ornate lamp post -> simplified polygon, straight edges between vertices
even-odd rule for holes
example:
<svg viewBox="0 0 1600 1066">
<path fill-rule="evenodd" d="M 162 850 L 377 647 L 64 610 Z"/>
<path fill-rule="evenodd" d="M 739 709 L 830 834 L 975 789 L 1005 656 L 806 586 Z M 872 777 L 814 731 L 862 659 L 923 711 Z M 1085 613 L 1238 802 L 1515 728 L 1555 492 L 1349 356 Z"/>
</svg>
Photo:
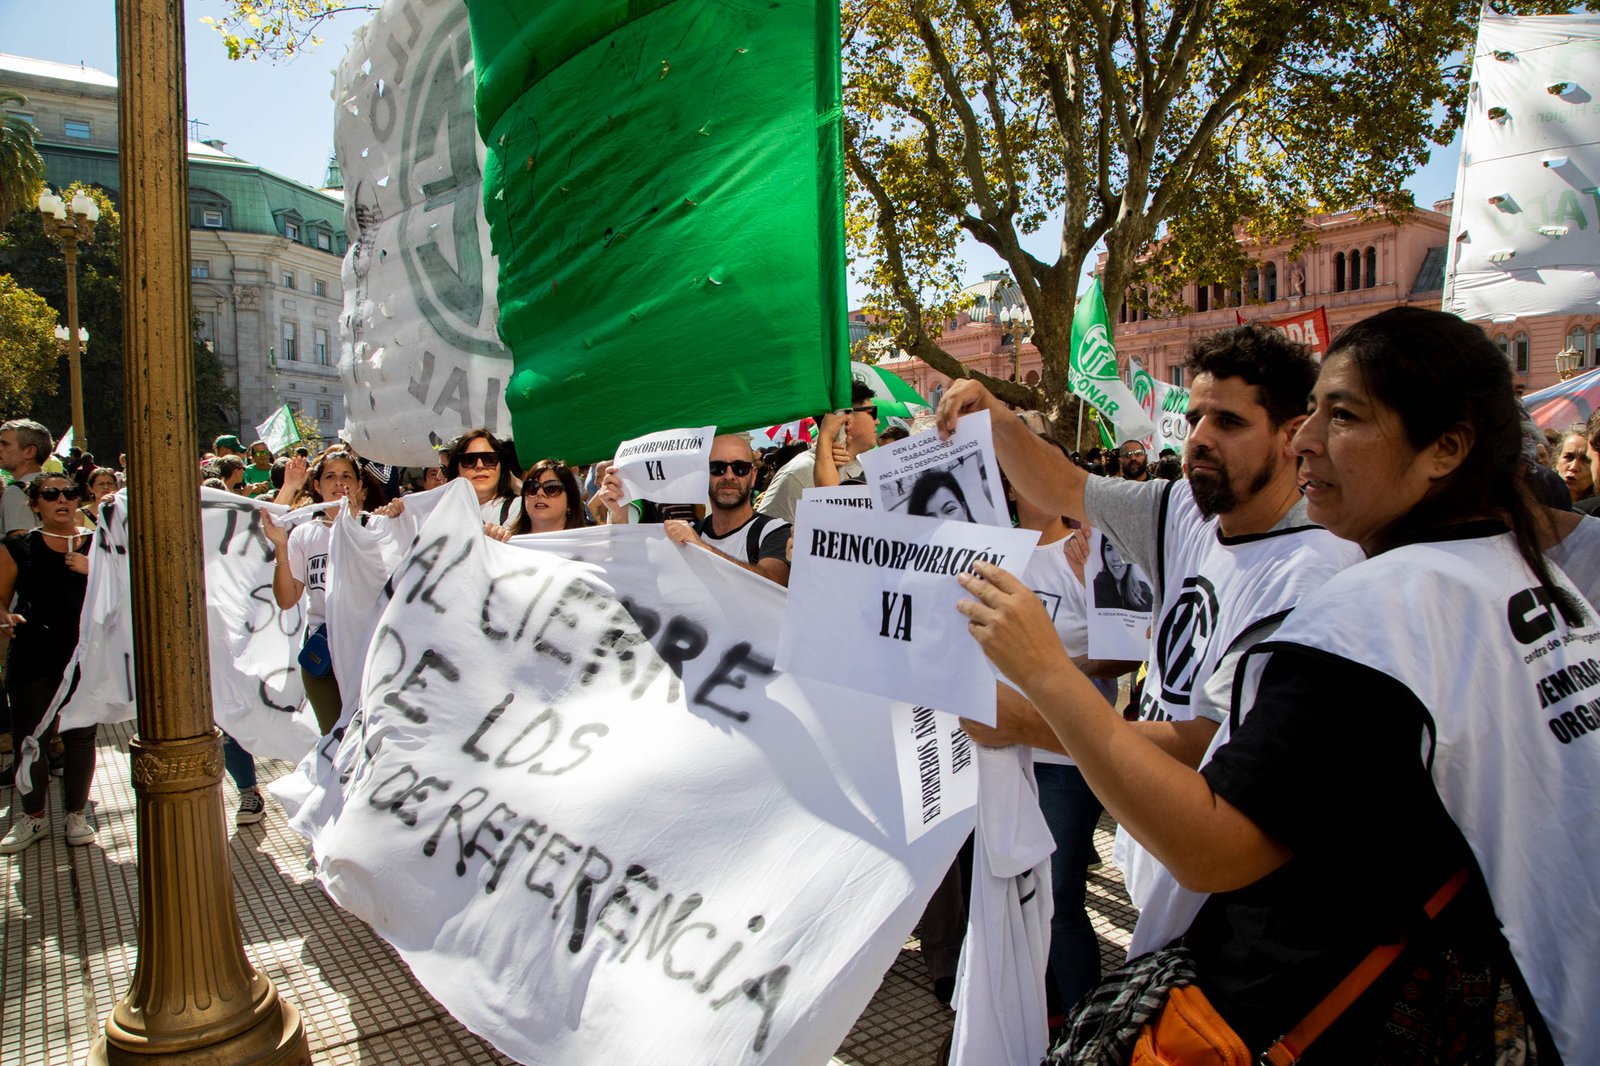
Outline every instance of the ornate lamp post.
<svg viewBox="0 0 1600 1066">
<path fill-rule="evenodd" d="M 1573 377 L 1583 360 L 1583 353 L 1569 345 L 1566 349 L 1558 353 L 1555 358 L 1557 371 L 1559 380 L 1566 381 Z"/>
<path fill-rule="evenodd" d="M 1025 330 L 1031 330 L 1033 323 L 1033 316 L 1026 306 L 1021 304 L 1014 306 L 1007 305 L 999 312 L 999 319 L 1003 329 L 1010 333 L 1012 338 L 1010 356 L 1013 382 L 1020 382 L 1020 347 L 1023 342 L 1021 334 Z"/>
<path fill-rule="evenodd" d="M 137 962 L 130 986 L 105 1021 L 105 1035 L 89 1055 L 89 1062 L 162 1066 L 309 1066 L 310 1058 L 300 1014 L 245 957 L 234 900 L 220 783 L 223 766 L 221 739 L 212 719 L 205 623 L 197 465 L 185 459 L 196 454 L 189 283 L 183 10 L 181 0 L 118 0 L 117 10 L 121 187 L 125 222 L 123 244 L 125 375 L 129 459 L 129 557 L 137 694 L 137 736 L 131 746 L 131 773 L 137 798 L 139 911 Z"/>
<path fill-rule="evenodd" d="M 76 266 L 79 242 L 93 242 L 95 225 L 101 213 L 94 199 L 81 191 L 74 196 L 69 206 L 62 198 L 46 189 L 39 197 L 37 206 L 42 215 L 45 232 L 59 243 L 63 252 L 66 270 L 67 324 L 64 337 L 67 347 L 74 442 L 80 448 L 88 450 L 83 408 L 76 284 Z"/>
</svg>

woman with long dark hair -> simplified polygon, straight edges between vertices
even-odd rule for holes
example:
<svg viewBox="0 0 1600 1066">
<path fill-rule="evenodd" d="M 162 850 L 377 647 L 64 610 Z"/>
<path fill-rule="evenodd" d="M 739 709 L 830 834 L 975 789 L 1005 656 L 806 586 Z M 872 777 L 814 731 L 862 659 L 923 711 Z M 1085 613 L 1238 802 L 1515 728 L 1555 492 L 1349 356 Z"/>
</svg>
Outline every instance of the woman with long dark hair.
<svg viewBox="0 0 1600 1066">
<path fill-rule="evenodd" d="M 521 484 L 521 512 L 510 527 L 509 535 L 517 535 L 583 528 L 587 524 L 586 513 L 581 491 L 574 473 L 566 464 L 554 459 L 547 459 L 539 462 L 529 469 Z"/>
<path fill-rule="evenodd" d="M 463 476 L 475 489 L 483 522 L 505 527 L 511 527 L 520 517 L 521 505 L 518 482 L 513 473 L 514 456 L 506 443 L 487 430 L 480 428 L 464 434 L 450 444 L 446 464 L 446 476 L 449 481 Z"/>
<path fill-rule="evenodd" d="M 1478 328 L 1444 313 L 1402 307 L 1355 324 L 1331 345 L 1295 443 L 1310 518 L 1362 548 L 1368 558 L 1313 592 L 1241 666 L 1232 709 L 1198 772 L 1163 753 L 1110 710 L 1062 653 L 1035 596 L 1009 575 L 986 565 L 963 584 L 978 598 L 961 605 L 983 650 L 1040 710 L 1110 812 L 1186 888 L 1201 895 L 1164 950 L 1136 959 L 1113 978 L 1166 1005 L 1155 1017 L 1076 1018 L 1080 1044 L 1091 1030 L 1159 1044 L 1183 1007 L 1210 1013 L 1218 1041 L 1249 1062 L 1288 1032 L 1290 1050 L 1303 1053 L 1313 1008 L 1326 1003 L 1332 1016 L 1303 1063 L 1582 1061 L 1600 1042 L 1596 1012 L 1600 833 L 1593 815 L 1594 782 L 1600 781 L 1600 738 L 1592 736 L 1600 693 L 1595 612 L 1539 551 L 1536 518 L 1519 484 L 1520 422 L 1507 361 Z M 1359 995 L 1330 995 L 1362 966 Z"/>
<path fill-rule="evenodd" d="M 27 487 L 28 499 L 41 524 L 35 530 L 7 538 L 0 554 L 0 633 L 10 638 L 6 680 L 12 707 L 13 751 L 19 752 L 43 720 L 77 645 L 80 614 L 86 589 L 91 535 L 77 525 L 80 490 L 65 474 L 40 474 Z M 93 843 L 97 834 L 85 815 L 95 766 L 95 725 L 60 732 L 64 748 L 63 800 L 66 843 L 79 846 Z M 45 796 L 50 774 L 42 750 L 29 769 L 30 790 L 21 797 L 21 811 L 0 846 L 0 854 L 18 853 L 48 833 Z"/>
</svg>

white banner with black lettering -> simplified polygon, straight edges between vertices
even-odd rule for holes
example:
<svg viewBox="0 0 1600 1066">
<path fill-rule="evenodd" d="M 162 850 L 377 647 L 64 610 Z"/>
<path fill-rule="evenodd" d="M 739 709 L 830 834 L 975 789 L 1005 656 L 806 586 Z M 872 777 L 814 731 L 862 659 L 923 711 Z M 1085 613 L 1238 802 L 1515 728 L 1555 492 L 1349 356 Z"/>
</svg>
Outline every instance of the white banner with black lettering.
<svg viewBox="0 0 1600 1066">
<path fill-rule="evenodd" d="M 668 430 L 621 442 L 616 451 L 612 467 L 621 479 L 626 500 L 650 500 L 657 503 L 702 504 L 707 501 L 709 490 L 709 459 L 716 426 Z"/>
<path fill-rule="evenodd" d="M 1115 544 L 1098 529 L 1092 531 L 1083 580 L 1089 593 L 1088 628 L 1088 652 L 1091 659 L 1140 661 L 1148 657 L 1153 607 L 1153 586 L 1141 569 L 1130 561 L 1123 559 Z"/>
<path fill-rule="evenodd" d="M 864 510 L 874 510 L 872 491 L 865 485 L 843 485 L 834 487 L 815 487 L 802 489 L 801 500 L 815 500 L 832 505 L 851 507 Z"/>
<path fill-rule="evenodd" d="M 280 612 L 272 596 L 273 549 L 261 528 L 267 516 L 286 513 L 282 506 L 213 489 L 200 490 L 213 714 L 218 725 L 256 756 L 296 760 L 308 752 L 319 735 L 315 719 L 306 703 L 297 660 L 305 622 L 300 605 Z M 76 652 L 56 699 L 62 729 L 127 720 L 136 715 L 126 499 L 125 489 L 102 504 Z"/>
<path fill-rule="evenodd" d="M 995 679 L 956 605 L 965 595 L 956 578 L 978 562 L 988 562 L 1017 574 L 1023 571 L 1039 533 L 960 521 L 940 521 L 802 500 L 797 511 L 793 561 L 778 660 L 780 668 L 889 698 L 939 708 L 992 726 L 996 713 Z"/>
<path fill-rule="evenodd" d="M 909 843 L 948 820 L 973 808 L 977 798 L 978 780 L 973 744 L 955 715 L 931 708 L 896 702 L 890 706 L 896 765 L 901 784 L 905 837 Z"/>
<path fill-rule="evenodd" d="M 826 1061 L 864 1009 L 973 822 L 953 817 L 908 846 L 904 834 L 887 702 L 783 673 L 774 667 L 784 590 L 709 553 L 679 548 L 656 526 L 619 526 L 534 536 L 503 544 L 485 538 L 469 492 L 443 498 L 389 583 L 366 661 L 361 704 L 336 754 L 345 776 L 342 801 L 317 831 L 318 876 L 334 899 L 389 939 L 431 993 L 462 1022 L 523 1063 L 640 1062 L 814 1064 Z"/>
</svg>

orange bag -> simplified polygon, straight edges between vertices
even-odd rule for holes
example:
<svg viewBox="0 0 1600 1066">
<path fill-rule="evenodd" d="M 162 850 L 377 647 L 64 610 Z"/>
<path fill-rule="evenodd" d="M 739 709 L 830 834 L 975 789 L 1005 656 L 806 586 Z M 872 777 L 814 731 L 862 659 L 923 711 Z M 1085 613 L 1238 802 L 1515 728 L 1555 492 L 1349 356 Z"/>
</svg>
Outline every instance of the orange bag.
<svg viewBox="0 0 1600 1066">
<path fill-rule="evenodd" d="M 1248 1048 L 1216 1010 L 1196 985 L 1170 988 L 1163 1007 L 1153 1022 L 1143 1027 L 1134 1048 L 1131 1066 L 1250 1066 L 1252 1059 Z"/>
</svg>

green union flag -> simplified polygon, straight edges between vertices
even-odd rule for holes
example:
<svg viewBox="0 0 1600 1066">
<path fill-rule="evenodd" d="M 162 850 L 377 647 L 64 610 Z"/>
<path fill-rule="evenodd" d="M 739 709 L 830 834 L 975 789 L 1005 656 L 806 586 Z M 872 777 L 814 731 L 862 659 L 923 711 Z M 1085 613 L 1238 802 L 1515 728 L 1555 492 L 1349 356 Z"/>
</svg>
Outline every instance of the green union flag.
<svg viewBox="0 0 1600 1066">
<path fill-rule="evenodd" d="M 1153 432 L 1154 425 L 1119 375 L 1109 319 L 1106 311 L 1100 280 L 1096 276 L 1087 292 L 1078 298 L 1072 328 L 1069 368 L 1069 389 L 1096 409 L 1112 427 L 1112 434 L 1117 443 L 1147 437 Z"/>
<path fill-rule="evenodd" d="M 838 0 L 773 3 L 763 0 L 468 0 L 477 78 L 477 122 L 487 148 L 484 209 L 499 262 L 500 331 L 516 362 L 506 394 L 518 450 L 526 463 L 552 454 L 577 463 L 608 457 L 620 440 L 671 427 L 712 424 L 736 430 L 785 422 L 848 402 L 850 380 L 845 296 Z"/>
</svg>

